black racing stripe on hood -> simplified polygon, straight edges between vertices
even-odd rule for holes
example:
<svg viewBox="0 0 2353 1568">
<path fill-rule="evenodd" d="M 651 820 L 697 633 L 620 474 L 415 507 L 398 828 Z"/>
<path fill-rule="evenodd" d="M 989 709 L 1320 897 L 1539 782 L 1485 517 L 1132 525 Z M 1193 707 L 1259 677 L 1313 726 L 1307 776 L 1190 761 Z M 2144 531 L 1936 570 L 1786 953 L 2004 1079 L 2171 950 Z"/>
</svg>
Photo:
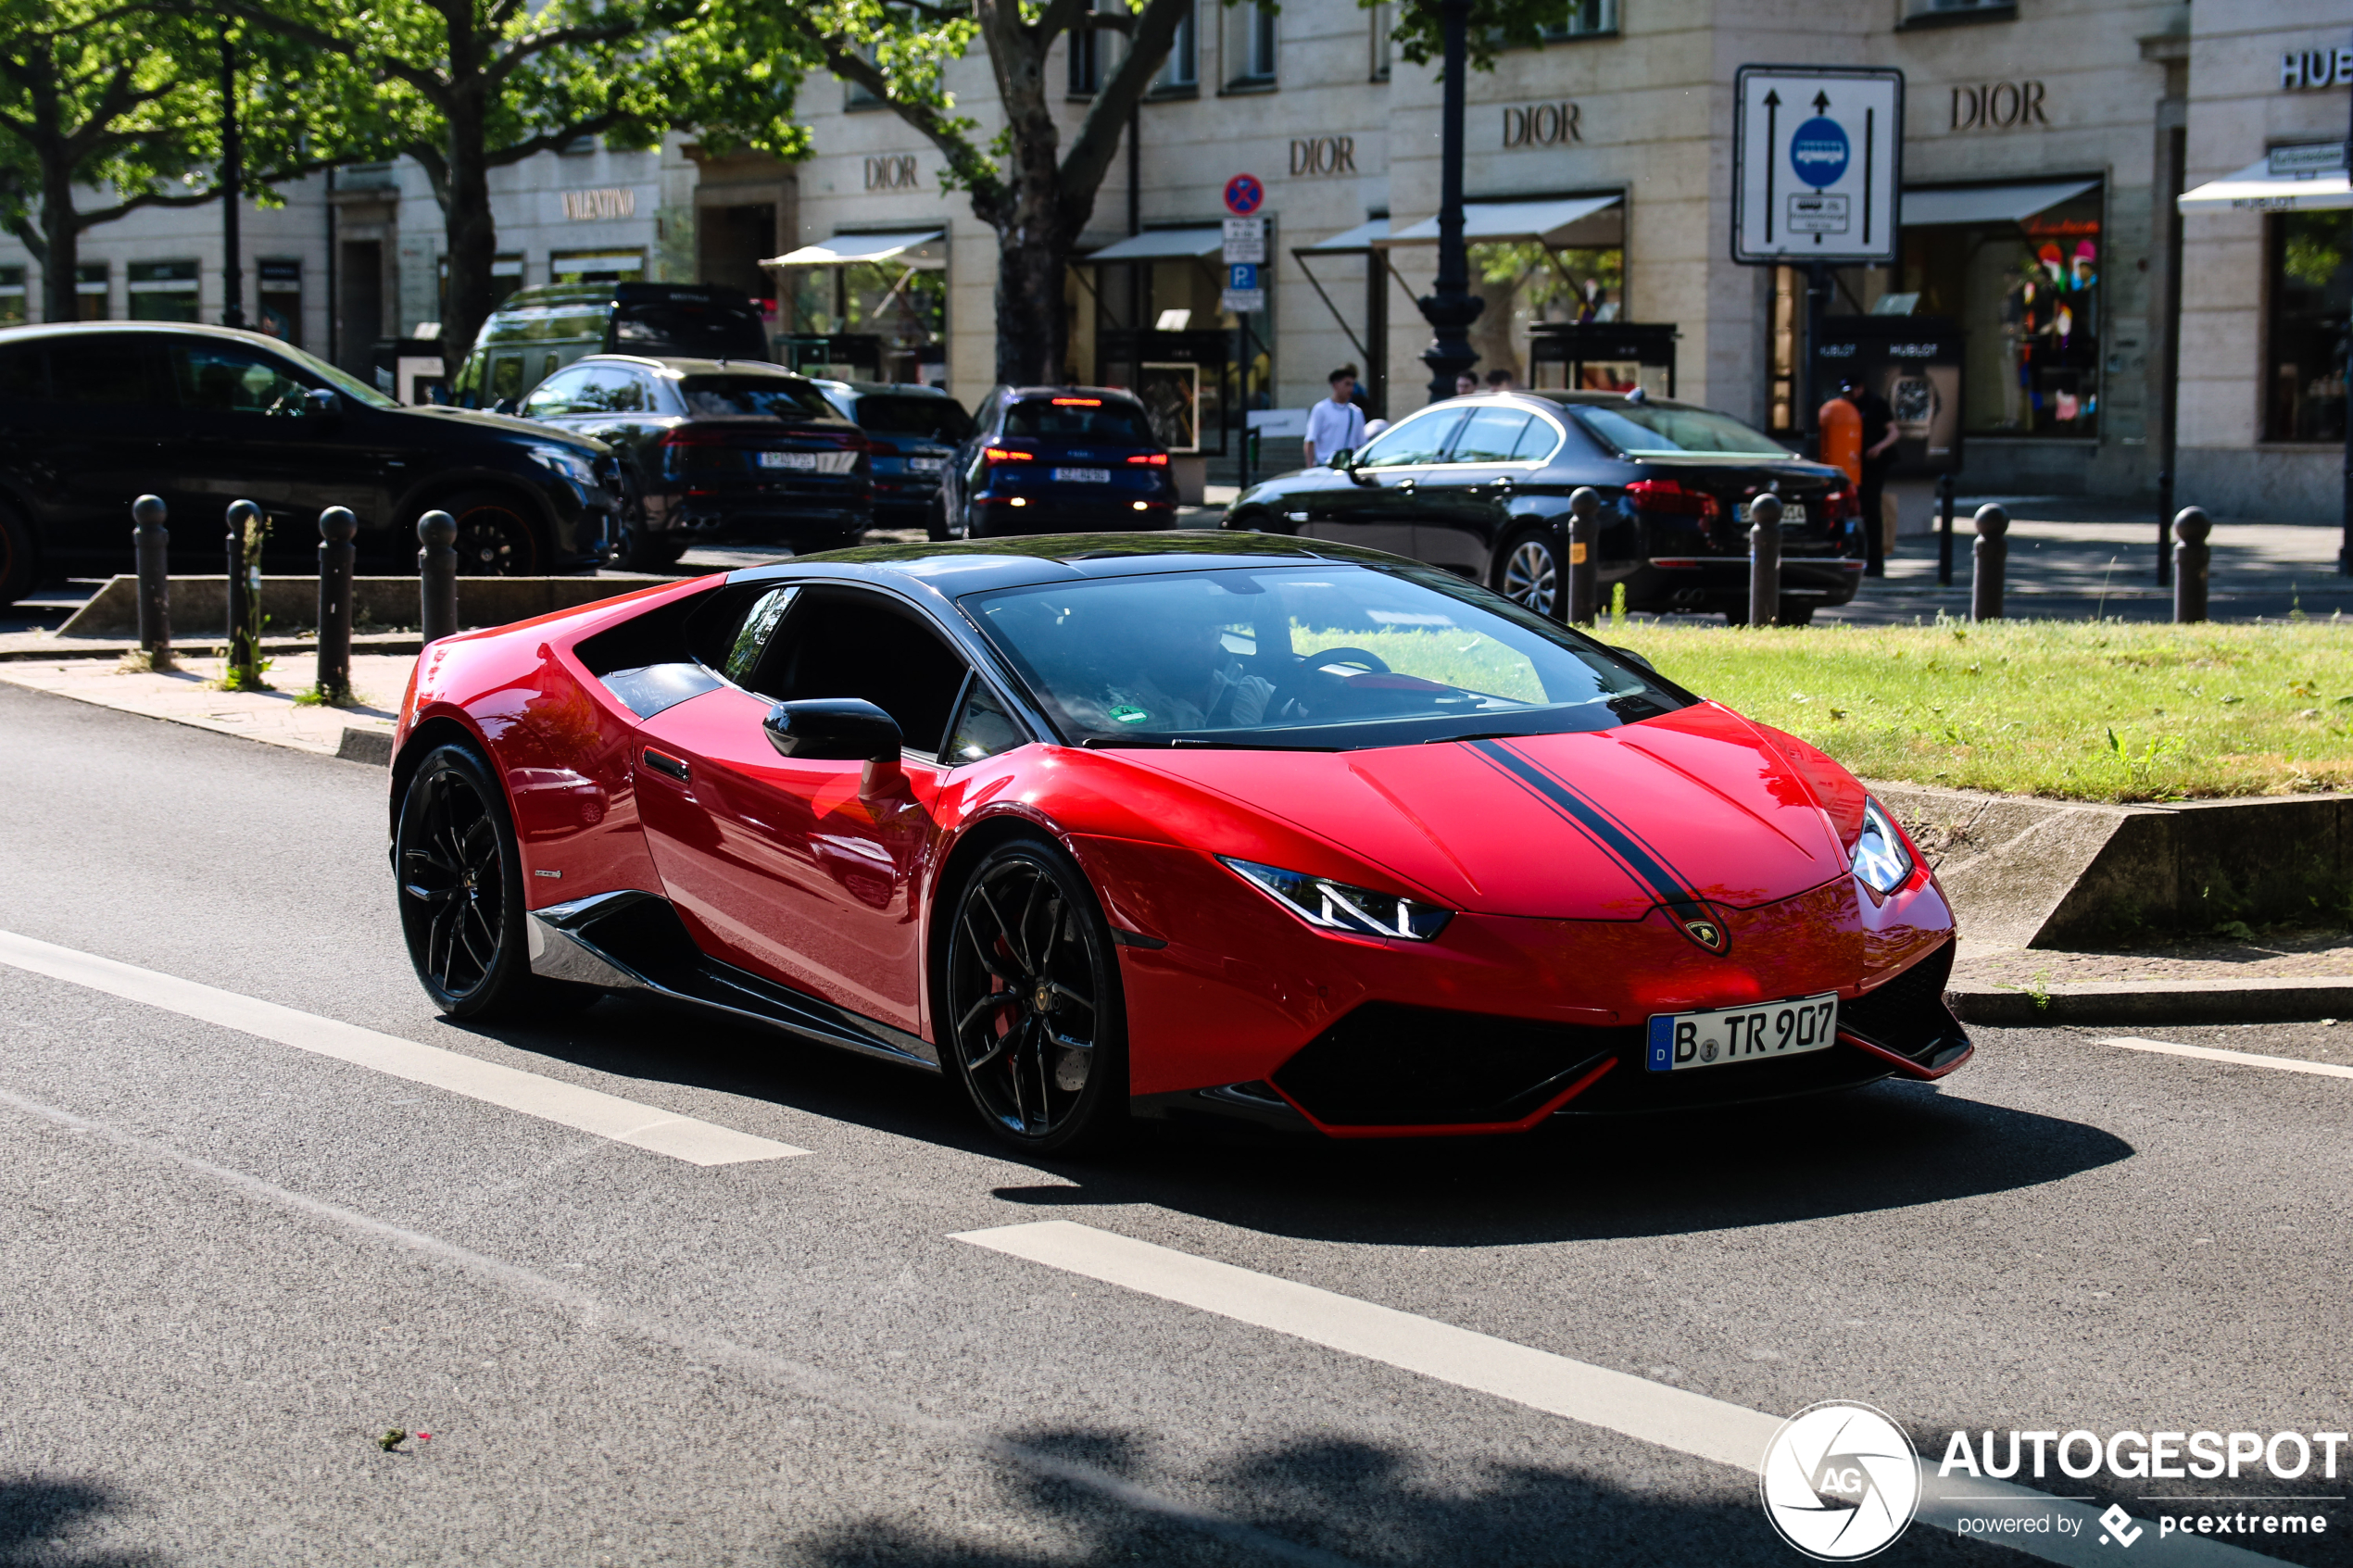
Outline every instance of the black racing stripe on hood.
<svg viewBox="0 0 2353 1568">
<path fill-rule="evenodd" d="M 1472 749 L 1571 822 L 1629 872 L 1651 888 L 1656 897 L 1681 920 L 1711 918 L 1707 906 L 1689 884 L 1634 834 L 1573 789 L 1496 741 L 1481 740 L 1469 743 Z"/>
</svg>

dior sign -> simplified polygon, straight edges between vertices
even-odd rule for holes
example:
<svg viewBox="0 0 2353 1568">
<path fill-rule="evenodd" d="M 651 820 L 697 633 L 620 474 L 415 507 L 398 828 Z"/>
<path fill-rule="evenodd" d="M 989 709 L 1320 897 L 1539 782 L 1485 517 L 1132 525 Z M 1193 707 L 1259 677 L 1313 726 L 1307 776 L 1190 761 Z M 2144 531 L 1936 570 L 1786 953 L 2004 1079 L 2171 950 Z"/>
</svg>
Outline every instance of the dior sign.
<svg viewBox="0 0 2353 1568">
<path fill-rule="evenodd" d="M 2005 129 L 2049 125 L 2045 107 L 2045 85 L 2042 81 L 2001 81 L 1952 88 L 1951 130 Z"/>
<path fill-rule="evenodd" d="M 1581 107 L 1571 100 L 1540 105 L 1507 107 L 1504 109 L 1503 145 L 1506 150 L 1529 146 L 1555 146 L 1582 142 L 1580 124 Z"/>
<path fill-rule="evenodd" d="M 890 155 L 864 157 L 864 189 L 871 191 L 883 191 L 918 188 L 920 184 L 915 155 Z"/>
<path fill-rule="evenodd" d="M 1314 177 L 1356 173 L 1353 136 L 1340 135 L 1294 139 L 1290 142 L 1290 174 L 1294 177 Z"/>
</svg>

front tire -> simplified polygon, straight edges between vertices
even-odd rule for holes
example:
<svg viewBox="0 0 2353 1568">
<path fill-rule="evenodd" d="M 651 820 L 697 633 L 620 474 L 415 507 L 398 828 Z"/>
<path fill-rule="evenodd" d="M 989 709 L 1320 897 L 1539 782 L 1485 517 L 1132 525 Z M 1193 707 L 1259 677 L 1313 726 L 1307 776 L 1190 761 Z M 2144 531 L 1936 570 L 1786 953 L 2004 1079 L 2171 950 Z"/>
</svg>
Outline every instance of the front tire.
<svg viewBox="0 0 2353 1568">
<path fill-rule="evenodd" d="M 542 1008 L 577 999 L 534 977 L 529 968 L 520 851 L 502 789 L 482 758 L 465 746 L 444 745 L 432 751 L 416 770 L 403 796 L 395 848 L 399 909 L 406 943 L 418 976 L 439 1011 L 466 1020 L 511 1017 L 537 1004 Z"/>
<path fill-rule="evenodd" d="M 1110 932 L 1090 887 L 1065 854 L 1043 838 L 1021 837 L 988 850 L 954 897 L 944 977 L 943 1053 L 948 1067 L 992 1133 L 1034 1154 L 1052 1154 L 1101 1142 L 1126 1120 L 1127 1084 L 1124 1004 Z"/>
<path fill-rule="evenodd" d="M 459 529 L 455 544 L 459 575 L 526 576 L 541 574 L 547 553 L 542 546 L 537 527 L 526 515 L 522 505 L 510 497 L 494 491 L 461 494 L 441 505 L 454 519 Z"/>
</svg>

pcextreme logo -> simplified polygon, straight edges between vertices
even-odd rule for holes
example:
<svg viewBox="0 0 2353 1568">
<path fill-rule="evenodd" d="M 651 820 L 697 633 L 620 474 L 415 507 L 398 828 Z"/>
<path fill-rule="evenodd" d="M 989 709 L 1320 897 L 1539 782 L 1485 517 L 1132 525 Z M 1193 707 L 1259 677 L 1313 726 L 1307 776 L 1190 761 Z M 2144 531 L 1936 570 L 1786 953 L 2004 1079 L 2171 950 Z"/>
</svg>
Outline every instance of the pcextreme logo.
<svg viewBox="0 0 2353 1568">
<path fill-rule="evenodd" d="M 1919 1465 L 1909 1438 L 1890 1416 L 1869 1406 L 1846 1401 L 1826 1401 L 1806 1408 L 1782 1424 L 1768 1448 L 1759 1486 L 1764 1509 L 1776 1530 L 1797 1551 L 1821 1562 L 1850 1562 L 1870 1557 L 1896 1540 L 1913 1520 L 1920 1497 Z"/>
</svg>

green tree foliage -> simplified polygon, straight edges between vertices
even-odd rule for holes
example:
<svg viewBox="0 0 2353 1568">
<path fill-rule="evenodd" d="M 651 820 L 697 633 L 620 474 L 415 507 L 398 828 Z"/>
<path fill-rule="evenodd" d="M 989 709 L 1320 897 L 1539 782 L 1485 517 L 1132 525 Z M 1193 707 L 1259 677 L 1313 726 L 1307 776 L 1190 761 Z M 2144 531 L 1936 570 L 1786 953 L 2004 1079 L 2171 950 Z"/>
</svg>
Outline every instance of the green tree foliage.
<svg viewBox="0 0 2353 1568">
<path fill-rule="evenodd" d="M 73 320 L 78 245 L 82 232 L 145 206 L 195 206 L 217 198 L 214 165 L 220 144 L 222 22 L 216 17 L 94 0 L 0 0 L 0 224 L 25 244 L 42 268 L 44 319 Z M 299 81 L 305 69 L 298 51 L 232 26 L 225 41 L 238 66 L 235 89 L 247 145 L 245 194 L 270 197 L 270 185 L 308 166 L 286 84 Z M 97 206 L 79 206 L 75 188 L 100 193 Z"/>
<path fill-rule="evenodd" d="M 318 144 L 349 159 L 410 156 L 424 169 L 443 211 L 448 286 L 441 328 L 445 366 L 453 378 L 491 307 L 497 238 L 488 189 L 489 172 L 592 134 L 624 149 L 652 146 L 666 128 L 698 124 L 713 142 L 750 141 L 792 157 L 806 147 L 789 115 L 805 50 L 751 54 L 745 32 L 722 23 L 724 8 L 711 0 L 390 0 L 360 8 L 317 0 L 229 0 L 249 20 L 319 51 L 334 62 L 311 86 Z"/>
</svg>

